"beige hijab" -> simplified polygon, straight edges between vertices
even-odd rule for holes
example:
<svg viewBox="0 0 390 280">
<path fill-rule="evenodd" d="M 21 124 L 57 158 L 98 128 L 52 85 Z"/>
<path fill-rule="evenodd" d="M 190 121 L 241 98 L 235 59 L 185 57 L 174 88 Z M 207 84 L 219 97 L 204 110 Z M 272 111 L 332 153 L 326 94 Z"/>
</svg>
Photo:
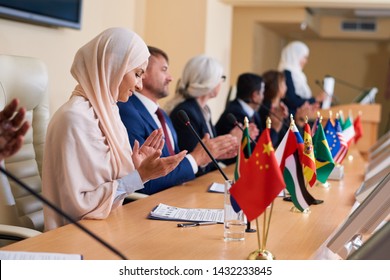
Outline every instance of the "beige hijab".
<svg viewBox="0 0 390 280">
<path fill-rule="evenodd" d="M 304 43 L 300 41 L 293 41 L 286 45 L 282 51 L 280 60 L 278 68 L 280 71 L 289 70 L 291 73 L 296 93 L 299 96 L 307 99 L 312 97 L 312 93 L 310 88 L 307 82 L 307 78 L 301 66 L 300 62 L 303 57 L 307 57 L 309 54 L 309 50 L 308 46 Z"/>
<path fill-rule="evenodd" d="M 126 131 L 121 121 L 116 103 L 118 102 L 119 86 L 125 74 L 139 66 L 148 59 L 149 53 L 143 40 L 135 33 L 123 28 L 111 28 L 106 30 L 84 46 L 76 53 L 71 70 L 73 76 L 79 84 L 75 89 L 72 95 L 79 95 L 84 97 L 89 100 L 100 122 L 101 129 L 106 137 L 112 154 L 111 156 L 114 173 L 118 176 L 123 173 L 121 169 L 124 168 L 126 171 L 135 169 L 131 160 L 131 150 Z"/>
</svg>

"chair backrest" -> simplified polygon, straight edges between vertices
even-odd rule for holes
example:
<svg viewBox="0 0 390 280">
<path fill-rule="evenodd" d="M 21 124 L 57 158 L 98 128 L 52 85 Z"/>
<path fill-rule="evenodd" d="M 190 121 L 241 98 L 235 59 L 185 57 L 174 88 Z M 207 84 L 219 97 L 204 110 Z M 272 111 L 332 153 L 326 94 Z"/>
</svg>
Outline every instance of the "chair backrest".
<svg viewBox="0 0 390 280">
<path fill-rule="evenodd" d="M 29 57 L 25 57 L 0 54 L 0 110 L 14 98 L 18 98 L 21 106 L 26 108 L 26 118 L 30 123 L 31 126 L 25 137 L 24 144 L 18 153 L 4 160 L 3 164 L 7 170 L 36 191 L 41 194 L 41 172 L 44 144 L 47 126 L 50 118 L 48 93 L 47 89 L 48 85 L 48 76 L 46 67 L 44 63 L 38 59 Z M 21 226 L 43 231 L 43 208 L 42 203 L 3 174 L 0 174 L 0 223 L 11 225 Z"/>
</svg>

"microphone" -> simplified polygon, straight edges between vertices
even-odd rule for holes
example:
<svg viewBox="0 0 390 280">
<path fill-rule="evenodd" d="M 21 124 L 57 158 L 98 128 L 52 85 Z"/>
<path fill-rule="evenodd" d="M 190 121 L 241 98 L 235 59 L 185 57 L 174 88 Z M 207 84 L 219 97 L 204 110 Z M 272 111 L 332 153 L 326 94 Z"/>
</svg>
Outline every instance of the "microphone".
<svg viewBox="0 0 390 280">
<path fill-rule="evenodd" d="M 224 178 L 225 180 L 229 180 L 228 178 L 221 168 L 218 164 L 216 160 L 212 155 L 211 153 L 205 145 L 202 140 L 193 127 L 190 122 L 189 118 L 187 114 L 184 110 L 179 110 L 181 111 L 178 111 L 177 115 L 182 122 L 188 127 L 189 127 L 196 138 L 208 155 L 212 161 Z"/>
<path fill-rule="evenodd" d="M 365 89 L 352 84 L 348 82 L 341 79 L 335 77 L 331 75 L 325 75 L 325 77 L 331 77 L 336 81 L 346 86 L 359 91 L 364 91 Z"/>
<path fill-rule="evenodd" d="M 282 123 L 284 127 L 289 129 L 290 127 L 290 125 L 286 124 L 285 121 L 278 116 L 274 113 L 268 108 L 262 104 L 261 103 L 260 107 L 265 110 L 271 115 L 281 122 Z"/>
<path fill-rule="evenodd" d="M 326 76 L 331 77 L 337 82 L 338 82 L 348 87 L 358 91 L 361 93 L 353 99 L 352 102 L 358 102 L 362 103 L 362 99 L 367 99 L 364 101 L 369 101 L 369 103 L 374 103 L 375 100 L 374 99 L 377 92 L 377 88 L 373 87 L 374 88 L 363 88 L 352 84 L 346 81 L 335 77 L 330 75 L 326 75 Z"/>
<path fill-rule="evenodd" d="M 91 237 L 100 243 L 123 260 L 128 260 L 125 256 L 102 239 L 89 230 L 59 208 L 53 204 L 43 196 L 36 192 L 30 187 L 21 181 L 12 174 L 6 170 L 0 165 L 0 172 L 4 174 L 9 178 L 16 182 L 20 186 L 28 192 L 53 210 L 60 215 L 65 218 L 76 226 Z"/>
<path fill-rule="evenodd" d="M 232 113 L 228 113 L 227 116 L 228 121 L 235 126 L 237 126 L 243 133 L 244 131 L 244 130 L 239 123 L 236 118 Z M 249 136 L 250 141 L 256 145 L 256 141 L 254 140 Z"/>
<path fill-rule="evenodd" d="M 318 80 L 315 80 L 316 85 L 318 85 L 318 86 L 321 90 L 325 92 L 325 94 L 329 95 L 327 96 L 333 96 L 331 94 L 326 91 L 323 87 L 322 83 L 317 79 Z"/>
<path fill-rule="evenodd" d="M 316 86 L 317 84 L 319 88 L 320 87 L 321 90 L 324 91 L 327 96 L 332 97 L 332 100 L 333 98 L 336 102 L 336 104 L 339 104 L 340 103 L 338 97 L 334 95 L 331 94 L 324 89 L 323 85 L 319 80 L 315 80 Z M 330 76 L 325 76 L 328 77 L 332 77 Z"/>
</svg>

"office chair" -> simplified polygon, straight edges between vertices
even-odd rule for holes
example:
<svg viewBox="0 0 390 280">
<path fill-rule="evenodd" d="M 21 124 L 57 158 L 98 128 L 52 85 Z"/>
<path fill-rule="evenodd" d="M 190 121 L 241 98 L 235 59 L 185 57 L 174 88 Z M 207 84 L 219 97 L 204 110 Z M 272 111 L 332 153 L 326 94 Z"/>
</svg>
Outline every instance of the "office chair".
<svg viewBox="0 0 390 280">
<path fill-rule="evenodd" d="M 44 144 L 47 126 L 50 118 L 49 109 L 49 102 L 47 89 L 48 83 L 48 76 L 46 67 L 44 63 L 36 58 L 7 55 L 0 55 L 0 110 L 14 98 L 18 98 L 21 106 L 26 107 L 26 119 L 30 124 L 30 128 L 26 134 L 22 148 L 14 155 L 6 159 L 1 163 L 2 167 L 36 191 L 41 194 L 41 175 Z M 0 173 L 0 239 L 17 241 L 26 238 L 40 234 L 43 230 L 44 223 L 43 214 L 43 206 L 41 202 L 2 173 Z M 0 243 L 0 245 L 8 244 L 9 241 Z"/>
</svg>

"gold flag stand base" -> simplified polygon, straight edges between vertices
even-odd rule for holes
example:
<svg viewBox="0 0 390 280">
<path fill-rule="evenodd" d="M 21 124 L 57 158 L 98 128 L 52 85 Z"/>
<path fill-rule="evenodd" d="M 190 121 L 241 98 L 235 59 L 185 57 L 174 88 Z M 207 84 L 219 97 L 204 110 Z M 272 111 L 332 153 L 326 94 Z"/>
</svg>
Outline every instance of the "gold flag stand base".
<svg viewBox="0 0 390 280">
<path fill-rule="evenodd" d="M 311 212 L 310 208 L 306 208 L 304 211 L 300 211 L 299 209 L 294 206 L 292 208 L 291 206 L 290 212 L 305 214 L 309 214 Z"/>
<path fill-rule="evenodd" d="M 275 258 L 273 254 L 267 250 L 259 250 L 259 249 L 254 251 L 248 256 L 248 260 L 274 260 Z"/>
</svg>

